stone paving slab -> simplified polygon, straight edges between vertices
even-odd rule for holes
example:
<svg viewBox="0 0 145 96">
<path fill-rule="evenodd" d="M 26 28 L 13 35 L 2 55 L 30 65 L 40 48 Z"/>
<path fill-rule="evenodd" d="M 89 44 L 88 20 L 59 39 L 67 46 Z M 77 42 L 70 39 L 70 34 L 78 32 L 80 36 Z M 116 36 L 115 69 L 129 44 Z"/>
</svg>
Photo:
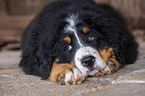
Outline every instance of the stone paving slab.
<svg viewBox="0 0 145 96">
<path fill-rule="evenodd" d="M 84 94 L 83 96 L 145 96 L 145 83 L 144 85 L 142 84 L 132 84 L 128 83 L 130 84 L 126 83 L 128 84 L 121 84 L 113 85 L 110 87 L 106 88 L 102 90 L 99 90 L 95 92 L 92 92 Z"/>
<path fill-rule="evenodd" d="M 36 76 L 25 75 L 22 71 L 18 66 L 19 60 L 20 62 L 20 57 L 21 51 L 6 51 L 0 52 L 0 96 L 145 96 L 145 57 L 144 59 L 145 53 L 145 42 L 140 42 L 139 54 L 138 59 L 135 63 L 124 67 L 114 74 L 101 77 L 99 78 L 107 78 L 105 77 L 112 78 L 116 78 L 114 84 L 110 85 L 110 84 L 106 82 L 90 81 L 86 81 L 83 83 L 79 85 L 59 85 L 54 83 L 50 81 L 41 80 L 41 78 Z"/>
</svg>

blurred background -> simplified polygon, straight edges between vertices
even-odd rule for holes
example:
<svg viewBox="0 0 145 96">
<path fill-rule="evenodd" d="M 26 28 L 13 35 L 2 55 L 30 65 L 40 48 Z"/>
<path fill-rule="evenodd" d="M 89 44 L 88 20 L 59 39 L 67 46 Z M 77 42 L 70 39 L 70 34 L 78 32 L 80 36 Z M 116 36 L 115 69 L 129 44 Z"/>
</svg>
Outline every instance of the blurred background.
<svg viewBox="0 0 145 96">
<path fill-rule="evenodd" d="M 34 17 L 35 15 L 39 13 L 44 6 L 53 1 L 56 1 L 54 0 L 0 0 L 0 49 L 5 46 L 9 43 L 13 43 L 13 45 L 7 47 L 5 48 L 15 49 L 19 49 L 19 44 L 14 44 L 15 43 L 19 43 L 20 41 L 20 37 L 23 31 L 29 23 Z M 111 5 L 117 10 L 121 12 L 121 13 L 124 17 L 126 21 L 126 23 L 128 27 L 136 38 L 145 41 L 145 0 L 94 0 L 95 2 L 100 3 L 105 3 Z"/>
</svg>

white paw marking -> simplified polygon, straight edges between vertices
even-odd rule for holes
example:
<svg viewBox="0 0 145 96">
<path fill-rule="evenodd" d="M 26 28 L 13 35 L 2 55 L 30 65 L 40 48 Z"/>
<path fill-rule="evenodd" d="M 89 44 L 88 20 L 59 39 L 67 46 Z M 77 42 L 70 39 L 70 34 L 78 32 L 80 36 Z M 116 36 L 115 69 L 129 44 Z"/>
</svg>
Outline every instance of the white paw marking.
<svg viewBox="0 0 145 96">
<path fill-rule="evenodd" d="M 65 75 L 65 79 L 64 80 L 66 85 L 70 85 L 70 83 L 68 82 L 72 81 L 72 84 L 75 85 L 81 83 L 83 83 L 81 82 L 85 80 L 85 76 L 76 68 L 75 67 L 72 71 L 70 70 L 67 71 Z"/>
</svg>

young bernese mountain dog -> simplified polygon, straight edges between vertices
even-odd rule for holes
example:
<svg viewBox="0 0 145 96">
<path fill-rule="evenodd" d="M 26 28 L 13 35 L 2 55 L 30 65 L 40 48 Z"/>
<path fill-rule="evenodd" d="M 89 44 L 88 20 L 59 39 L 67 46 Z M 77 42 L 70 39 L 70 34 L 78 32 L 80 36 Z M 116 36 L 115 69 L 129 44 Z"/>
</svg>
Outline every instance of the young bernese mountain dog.
<svg viewBox="0 0 145 96">
<path fill-rule="evenodd" d="M 112 7 L 108 6 L 109 5 L 97 4 L 90 0 L 59 0 L 47 5 L 36 17 L 25 30 L 22 36 L 22 41 L 21 45 L 22 49 L 22 58 L 20 64 L 26 74 L 41 76 L 44 79 L 50 80 L 59 84 L 78 84 L 84 81 L 86 76 L 95 76 L 109 74 L 114 72 L 118 70 L 122 66 L 128 64 L 134 63 L 137 57 L 137 51 L 138 45 L 134 38 L 126 28 L 122 18 L 119 13 L 115 11 Z"/>
</svg>

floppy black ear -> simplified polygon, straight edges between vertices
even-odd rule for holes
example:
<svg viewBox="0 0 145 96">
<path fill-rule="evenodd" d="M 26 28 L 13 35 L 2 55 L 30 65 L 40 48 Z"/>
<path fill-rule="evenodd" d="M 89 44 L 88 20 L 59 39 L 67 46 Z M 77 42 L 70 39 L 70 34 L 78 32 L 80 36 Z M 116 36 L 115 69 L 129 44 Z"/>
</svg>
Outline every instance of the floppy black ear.
<svg viewBox="0 0 145 96">
<path fill-rule="evenodd" d="M 105 18 L 107 19 L 103 21 L 100 21 L 100 25 L 99 25 L 101 30 L 100 31 L 106 39 L 107 41 L 110 45 L 110 46 L 114 48 L 116 55 L 116 56 L 118 60 L 121 64 L 129 64 L 134 63 L 137 57 L 137 53 L 138 45 L 136 42 L 134 37 L 133 36 L 127 29 L 123 23 L 114 18 Z"/>
<path fill-rule="evenodd" d="M 121 64 L 129 64 L 134 63 L 137 57 L 137 53 L 138 45 L 135 40 L 135 39 L 127 29 L 124 25 L 124 24 L 118 21 L 117 19 L 113 18 L 102 18 L 102 22 L 101 20 L 95 20 L 96 23 L 95 23 L 97 26 L 96 30 L 98 30 L 106 40 L 107 43 L 108 41 L 109 46 L 113 47 L 116 54 L 116 56 L 118 60 Z"/>
<path fill-rule="evenodd" d="M 40 73 L 43 79 L 46 79 L 49 75 L 51 71 L 51 69 L 53 62 L 55 59 L 54 52 L 55 54 L 55 45 L 58 43 L 54 40 L 56 40 L 56 36 L 52 38 L 50 38 L 46 36 L 44 36 L 41 43 L 39 47 L 39 49 L 37 53 L 37 55 L 39 59 L 39 64 L 40 64 L 38 72 Z"/>
<path fill-rule="evenodd" d="M 55 40 L 53 44 L 53 40 L 46 40 L 46 38 L 49 39 L 47 36 L 45 36 L 38 40 L 33 39 L 35 38 L 29 38 L 29 39 L 25 41 L 25 45 L 23 45 L 22 52 L 22 58 L 20 64 L 20 65 L 23 69 L 23 71 L 27 74 L 40 76 L 44 79 L 45 79 L 49 76 L 51 69 L 54 58 L 53 53 L 54 53 L 55 45 Z M 26 35 L 27 36 L 30 34 Z"/>
<path fill-rule="evenodd" d="M 53 54 L 54 52 L 57 38 L 56 33 L 57 31 L 51 27 L 52 23 L 49 28 L 48 26 L 47 28 L 49 29 L 43 28 L 43 23 L 39 22 L 42 20 L 37 20 L 37 18 L 32 21 L 32 22 L 24 32 L 22 36 L 21 44 L 22 50 L 22 58 L 20 63 L 20 67 L 22 67 L 24 72 L 27 74 L 40 76 L 44 79 L 45 79 L 49 76 L 51 69 L 54 58 Z"/>
</svg>

